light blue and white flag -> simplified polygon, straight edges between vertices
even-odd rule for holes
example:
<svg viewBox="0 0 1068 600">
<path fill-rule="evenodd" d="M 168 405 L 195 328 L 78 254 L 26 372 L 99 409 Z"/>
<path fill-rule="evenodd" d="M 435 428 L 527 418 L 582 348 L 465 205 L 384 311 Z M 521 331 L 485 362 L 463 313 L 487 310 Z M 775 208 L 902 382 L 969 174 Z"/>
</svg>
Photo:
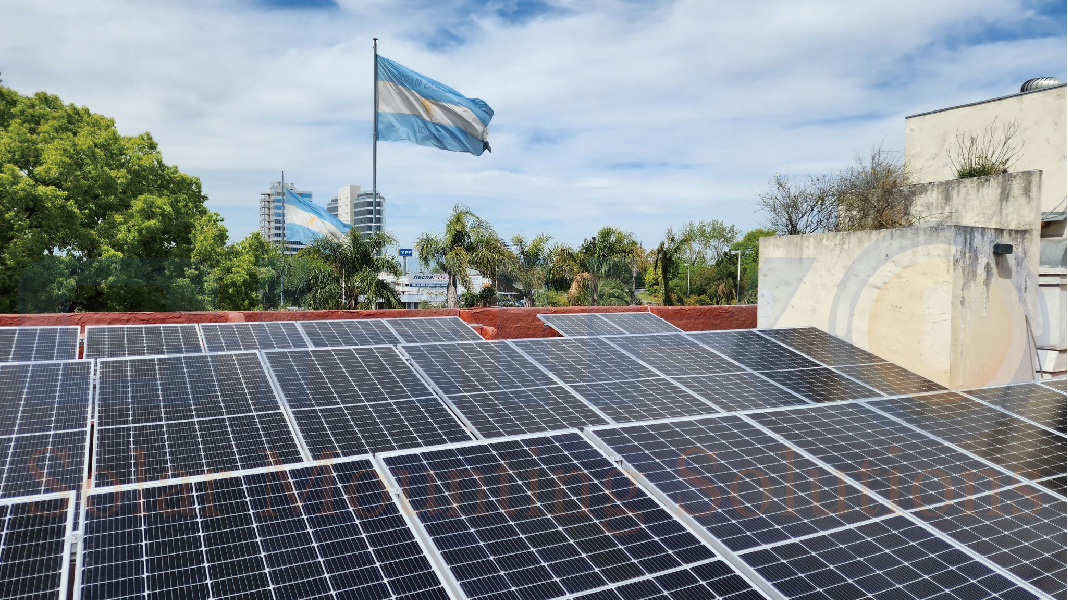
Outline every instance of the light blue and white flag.
<svg viewBox="0 0 1068 600">
<path fill-rule="evenodd" d="M 421 145 L 459 152 L 467 152 L 478 156 L 488 149 L 488 126 L 494 112 L 484 101 L 476 98 L 468 98 L 451 88 L 379 55 L 377 59 L 376 90 L 378 101 L 378 141 L 405 140 Z"/>
<path fill-rule="evenodd" d="M 285 235 L 287 240 L 307 244 L 320 237 L 329 236 L 339 239 L 343 239 L 352 227 L 312 202 L 286 188 L 285 193 Z"/>
</svg>

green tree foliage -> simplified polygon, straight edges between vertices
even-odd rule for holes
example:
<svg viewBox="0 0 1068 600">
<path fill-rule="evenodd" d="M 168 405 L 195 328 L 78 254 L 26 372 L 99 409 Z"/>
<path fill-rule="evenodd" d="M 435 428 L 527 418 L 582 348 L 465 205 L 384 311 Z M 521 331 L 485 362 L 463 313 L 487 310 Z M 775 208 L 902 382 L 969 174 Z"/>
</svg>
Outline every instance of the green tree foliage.
<svg viewBox="0 0 1068 600">
<path fill-rule="evenodd" d="M 495 279 L 497 273 L 509 264 L 512 256 L 510 251 L 489 222 L 476 215 L 463 205 L 456 205 L 446 222 L 443 233 L 423 232 L 415 241 L 415 250 L 424 269 L 436 268 L 448 275 L 446 302 L 447 307 L 456 309 L 459 305 L 458 288 L 461 283 L 469 290 L 472 286 L 469 270 L 475 269 Z"/>
<path fill-rule="evenodd" d="M 653 252 L 653 270 L 659 275 L 661 303 L 667 307 L 677 303 L 676 295 L 671 286 L 671 279 L 676 275 L 678 267 L 686 248 L 690 241 L 686 236 L 677 234 L 669 227 L 663 239 Z"/>
<path fill-rule="evenodd" d="M 511 245 L 515 259 L 512 269 L 513 278 L 517 286 L 522 292 L 523 299 L 526 306 L 534 306 L 535 293 L 545 287 L 549 269 L 553 258 L 553 247 L 549 244 L 551 237 L 546 234 L 540 234 L 529 240 L 520 234 L 512 236 Z"/>
<path fill-rule="evenodd" d="M 386 254 L 383 250 L 396 245 L 396 239 L 387 232 L 375 232 L 366 236 L 353 227 L 342 241 L 327 236 L 318 238 L 298 254 L 328 266 L 333 272 L 337 285 L 327 283 L 322 276 L 323 268 L 313 264 L 312 301 L 318 307 L 329 304 L 327 293 L 341 292 L 338 300 L 344 308 L 352 310 L 364 310 L 378 308 L 380 304 L 388 308 L 400 308 L 401 302 L 394 285 L 379 278 L 383 272 L 397 277 L 403 273 L 398 258 Z M 326 284 L 327 290 L 318 290 L 317 286 Z"/>
<path fill-rule="evenodd" d="M 756 304 L 758 291 L 759 239 L 765 237 L 772 237 L 776 234 L 774 230 L 758 228 L 747 232 L 743 238 L 732 245 L 731 250 L 742 253 L 741 258 L 741 268 L 742 294 L 738 303 L 745 304 Z"/>
<path fill-rule="evenodd" d="M 590 305 L 600 305 L 599 291 L 602 278 L 610 278 L 619 281 L 633 282 L 636 278 L 636 271 L 642 250 L 632 233 L 613 227 L 603 227 L 592 237 L 585 240 L 577 251 L 577 265 L 584 268 L 584 273 L 589 275 L 584 278 L 588 283 Z"/>
</svg>

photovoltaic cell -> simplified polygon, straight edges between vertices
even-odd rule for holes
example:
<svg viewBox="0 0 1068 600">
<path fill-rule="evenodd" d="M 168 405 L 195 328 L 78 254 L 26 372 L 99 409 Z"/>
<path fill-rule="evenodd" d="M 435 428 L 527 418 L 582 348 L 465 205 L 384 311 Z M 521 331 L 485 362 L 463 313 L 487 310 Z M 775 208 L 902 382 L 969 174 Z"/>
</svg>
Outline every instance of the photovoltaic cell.
<svg viewBox="0 0 1068 600">
<path fill-rule="evenodd" d="M 656 377 L 658 375 L 627 354 L 600 338 L 570 339 L 566 338 L 514 340 L 512 343 L 551 373 L 567 384 L 623 381 Z"/>
<path fill-rule="evenodd" d="M 582 600 L 686 600 L 709 599 L 745 600 L 762 600 L 766 597 L 754 589 L 751 584 L 723 561 L 716 559 L 606 590 L 583 595 L 576 597 Z"/>
<path fill-rule="evenodd" d="M 664 333 L 681 332 L 682 330 L 660 317 L 648 312 L 622 312 L 618 313 L 598 313 L 597 315 L 628 334 L 641 334 Z"/>
<path fill-rule="evenodd" d="M 727 331 L 713 331 L 689 334 L 692 338 L 726 356 L 732 360 L 754 371 L 761 371 L 818 367 L 819 364 L 751 330 L 729 330 Z"/>
<path fill-rule="evenodd" d="M 745 372 L 741 373 L 672 378 L 677 384 L 695 393 L 725 412 L 807 404 L 809 401 L 783 388 L 777 386 L 758 374 Z"/>
<path fill-rule="evenodd" d="M 716 555 L 577 433 L 561 434 L 383 456 L 385 465 L 462 590 L 469 598 L 520 599 L 555 598 L 608 586 L 620 586 L 638 579 L 714 559 Z"/>
<path fill-rule="evenodd" d="M 78 359 L 78 338 L 79 328 L 75 326 L 59 326 L 55 327 L 0 327 L 0 362 L 71 360 Z"/>
<path fill-rule="evenodd" d="M 827 402 L 877 397 L 882 396 L 879 392 L 858 383 L 825 367 L 780 371 L 768 371 L 761 374 L 786 388 L 814 402 Z"/>
<path fill-rule="evenodd" d="M 1068 515 L 1065 502 L 1029 486 L 1020 486 L 972 498 L 956 501 L 941 507 L 913 512 L 915 516 L 933 526 L 946 535 L 1042 590 L 1058 598 L 1065 598 L 1067 581 L 1065 525 Z"/>
<path fill-rule="evenodd" d="M 892 503 L 907 510 L 941 503 L 954 498 L 961 498 L 1021 483 L 1019 479 L 997 471 L 981 461 L 953 447 L 859 404 L 836 404 L 808 406 L 750 414 L 751 418 Z"/>
<path fill-rule="evenodd" d="M 743 372 L 745 368 L 719 355 L 686 336 L 681 334 L 660 334 L 654 335 L 616 336 L 607 339 L 613 344 L 668 377 L 675 377 Z"/>
<path fill-rule="evenodd" d="M 168 324 L 162 325 L 90 326 L 86 327 L 85 336 L 84 359 L 113 358 L 131 356 L 140 356 L 197 353 L 204 352 L 196 325 L 188 324 Z"/>
<path fill-rule="evenodd" d="M 594 313 L 576 313 L 572 314 L 539 314 L 538 318 L 565 337 L 615 335 L 623 334 L 627 332 Z"/>
<path fill-rule="evenodd" d="M 314 460 L 441 444 L 473 439 L 461 424 L 392 347 L 341 348 L 264 352 L 307 448 Z"/>
<path fill-rule="evenodd" d="M 433 566 L 367 459 L 313 467 L 309 466 L 167 486 L 146 487 L 90 495 L 79 559 L 79 592 L 84 600 L 128 598 L 383 598 L 444 600 L 449 598 Z"/>
<path fill-rule="evenodd" d="M 824 599 L 853 598 L 940 598 L 961 600 L 1035 598 L 1035 596 L 952 545 L 901 515 L 765 549 L 755 549 L 740 556 L 787 598 Z"/>
<path fill-rule="evenodd" d="M 94 483 L 98 486 L 145 482 L 172 477 L 231 471 L 297 462 L 303 458 L 281 406 L 256 353 L 242 352 L 108 360 L 100 360 L 97 385 L 95 462 Z"/>
<path fill-rule="evenodd" d="M 1068 393 L 1068 381 L 1064 378 L 1059 378 L 1055 379 L 1048 379 L 1040 381 L 1039 384 L 1062 393 Z"/>
<path fill-rule="evenodd" d="M 729 416 L 594 429 L 593 434 L 679 507 L 681 513 L 687 515 L 732 550 L 741 550 L 789 540 L 866 521 L 888 512 L 887 508 L 863 492 L 795 452 L 741 417 Z"/>
<path fill-rule="evenodd" d="M 1063 474 L 1068 470 L 1068 439 L 1008 414 L 993 410 L 981 403 L 951 392 L 923 396 L 886 399 L 869 402 L 871 406 L 928 433 L 1003 467 L 1027 479 L 1034 479 Z"/>
<path fill-rule="evenodd" d="M 861 349 L 848 342 L 823 331 L 812 327 L 801 328 L 761 329 L 760 333 L 826 365 L 833 366 L 863 364 L 885 362 L 882 358 Z"/>
<path fill-rule="evenodd" d="M 553 386 L 558 383 L 505 341 L 484 341 L 475 343 L 457 343 L 414 345 L 406 345 L 401 348 L 429 379 L 445 394 L 450 397 L 457 394 Z"/>
<path fill-rule="evenodd" d="M 69 563 L 69 551 L 68 542 L 71 535 L 71 494 L 13 502 L 0 502 L 0 599 L 26 599 L 65 598 L 67 594 L 67 575 Z"/>
<path fill-rule="evenodd" d="M 382 319 L 347 319 L 343 320 L 301 321 L 297 323 L 313 347 L 371 346 L 376 345 L 391 345 L 400 343 L 400 339 L 389 328 Z"/>
<path fill-rule="evenodd" d="M 450 396 L 450 401 L 479 434 L 486 438 L 556 431 L 571 428 L 605 424 L 609 422 L 582 400 L 560 385 L 550 387 L 476 393 Z"/>
<path fill-rule="evenodd" d="M 1068 475 L 1061 475 L 1059 476 L 1050 477 L 1037 481 L 1038 484 L 1062 496 L 1068 496 Z"/>
<path fill-rule="evenodd" d="M 249 323 L 202 323 L 201 328 L 206 348 L 210 352 L 279 349 L 306 348 L 308 344 L 295 322 L 253 322 Z"/>
<path fill-rule="evenodd" d="M 1065 394 L 1047 389 L 1040 385 L 1028 384 L 997 386 L 963 391 L 963 393 L 1026 419 L 1036 424 L 1064 434 L 1068 434 L 1068 406 Z"/>
<path fill-rule="evenodd" d="M 606 414 L 617 423 L 651 420 L 677 417 L 705 415 L 719 412 L 716 408 L 696 397 L 666 378 L 658 377 L 647 379 L 589 384 L 574 384 L 569 386 L 588 402 Z"/>
<path fill-rule="evenodd" d="M 942 386 L 893 363 L 885 362 L 869 364 L 836 367 L 835 370 L 851 377 L 872 388 L 889 395 L 912 394 L 945 390 Z"/>
<path fill-rule="evenodd" d="M 393 329 L 403 343 L 420 343 L 470 341 L 478 341 L 483 340 L 473 329 L 458 317 L 419 317 L 415 318 L 391 318 L 387 320 L 389 327 Z"/>
</svg>

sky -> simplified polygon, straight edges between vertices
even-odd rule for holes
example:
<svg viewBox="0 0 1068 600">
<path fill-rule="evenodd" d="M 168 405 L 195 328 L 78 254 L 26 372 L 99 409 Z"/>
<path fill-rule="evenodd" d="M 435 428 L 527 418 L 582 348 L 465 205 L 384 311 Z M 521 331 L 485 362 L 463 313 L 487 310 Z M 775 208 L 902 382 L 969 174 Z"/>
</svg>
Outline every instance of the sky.
<svg viewBox="0 0 1068 600">
<path fill-rule="evenodd" d="M 692 220 L 720 219 L 747 231 L 765 222 L 754 201 L 776 172 L 798 176 L 838 171 L 874 145 L 901 152 L 907 115 L 1014 93 L 1031 76 L 1066 77 L 1066 11 L 1064 2 L 965 0 L 718 2 L 710 0 L 185 0 L 181 2 L 0 0 L 0 72 L 4 85 L 26 94 L 45 91 L 114 119 L 121 134 L 152 133 L 168 163 L 202 179 L 209 207 L 222 215 L 233 240 L 258 229 L 258 196 L 281 172 L 322 206 L 348 183 L 370 188 L 373 102 L 372 37 L 379 37 L 379 53 L 471 96 L 485 100 L 496 112 L 489 129 L 492 152 L 478 157 L 394 141 L 378 145 L 378 185 L 386 200 L 386 225 L 405 247 L 422 231 L 439 230 L 454 204 L 462 203 L 492 222 L 502 236 L 546 234 L 575 245 L 607 224 L 631 231 L 648 247 L 655 246 L 666 228 Z"/>
</svg>

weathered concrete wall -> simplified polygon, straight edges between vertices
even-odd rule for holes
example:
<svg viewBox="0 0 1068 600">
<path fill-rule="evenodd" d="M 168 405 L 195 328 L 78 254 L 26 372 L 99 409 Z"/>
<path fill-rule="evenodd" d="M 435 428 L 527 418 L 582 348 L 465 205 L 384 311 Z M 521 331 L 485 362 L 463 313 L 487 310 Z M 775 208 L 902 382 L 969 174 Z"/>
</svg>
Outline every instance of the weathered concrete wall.
<svg viewBox="0 0 1068 600">
<path fill-rule="evenodd" d="M 759 327 L 816 326 L 945 385 L 959 387 L 1030 379 L 1030 353 L 1027 315 L 1039 314 L 1037 280 L 1026 266 L 1028 258 L 1025 250 L 996 260 L 991 251 L 995 241 L 1023 246 L 1029 232 L 955 226 L 941 226 L 765 238 L 761 240 L 758 318 Z M 1039 315 L 1037 326 L 1040 330 L 1043 320 Z"/>
<path fill-rule="evenodd" d="M 365 318 L 388 318 L 442 316 L 458 316 L 466 322 L 479 327 L 480 334 L 489 339 L 513 339 L 529 337 L 557 337 L 555 330 L 547 327 L 537 318 L 538 314 L 559 313 L 652 311 L 684 330 L 751 328 L 756 326 L 756 305 L 728 306 L 645 307 L 641 306 L 613 307 L 556 307 L 349 311 L 267 311 L 127 313 L 4 314 L 0 314 L 0 326 L 77 325 L 81 327 L 92 325 L 176 323 L 208 323 Z"/>
<path fill-rule="evenodd" d="M 1068 111 L 1068 97 L 1063 86 L 938 111 L 906 118 L 905 147 L 905 162 L 915 181 L 922 183 L 954 179 L 956 175 L 949 164 L 947 150 L 955 146 L 958 133 L 981 132 L 996 116 L 998 126 L 1016 119 L 1020 127 L 1016 138 L 1023 146 L 1014 170 L 1041 170 L 1044 174 L 1044 183 L 1041 195 L 1040 210 L 1049 211 L 1065 199 L 1068 186 L 1066 115 Z M 996 223 L 972 223 L 977 226 L 1003 226 Z"/>
</svg>

